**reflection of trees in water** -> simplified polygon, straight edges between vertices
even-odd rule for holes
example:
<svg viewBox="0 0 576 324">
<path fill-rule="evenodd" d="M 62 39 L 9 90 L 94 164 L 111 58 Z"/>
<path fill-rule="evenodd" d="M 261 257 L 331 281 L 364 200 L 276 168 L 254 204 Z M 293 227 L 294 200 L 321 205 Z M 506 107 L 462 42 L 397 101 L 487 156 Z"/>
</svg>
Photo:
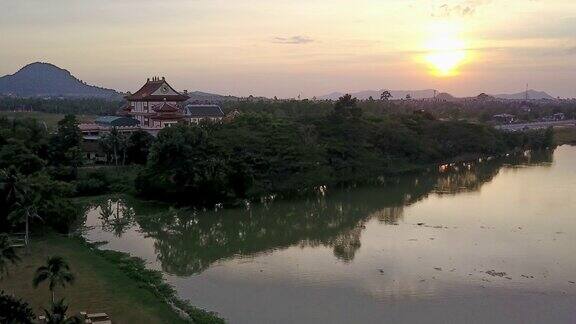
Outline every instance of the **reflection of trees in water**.
<svg viewBox="0 0 576 324">
<path fill-rule="evenodd" d="M 331 247 L 335 256 L 346 263 L 352 261 L 361 246 L 361 234 L 366 223 L 372 218 L 387 224 L 396 224 L 403 216 L 404 206 L 412 204 L 426 197 L 430 192 L 439 191 L 453 193 L 476 190 L 495 176 L 502 165 L 511 161 L 493 160 L 448 172 L 390 178 L 385 186 L 360 188 L 332 192 L 323 197 L 292 201 L 278 201 L 273 203 L 256 205 L 247 210 L 223 210 L 207 212 L 196 212 L 188 210 L 172 209 L 152 213 L 146 208 L 142 210 L 136 205 L 136 220 L 145 234 L 155 239 L 154 246 L 163 270 L 175 275 L 189 275 L 203 271 L 214 262 L 240 255 L 251 255 L 294 246 L 324 246 Z M 118 224 L 124 230 L 116 231 L 114 226 L 109 226 L 110 230 L 121 235 L 125 229 L 116 219 L 124 219 L 125 212 L 108 212 L 112 210 L 129 210 L 128 215 L 133 215 L 133 209 L 126 207 L 118 209 L 118 204 L 104 205 L 102 220 L 107 220 L 107 224 Z M 549 154 L 536 160 L 532 154 L 529 163 L 540 163 L 551 158 Z M 524 158 L 512 162 L 526 163 Z"/>
<path fill-rule="evenodd" d="M 385 207 L 379 210 L 372 214 L 370 218 L 375 218 L 379 220 L 379 222 L 391 225 L 397 224 L 399 220 L 403 219 L 404 205 L 399 206 Z"/>
<path fill-rule="evenodd" d="M 435 188 L 435 192 L 445 194 L 453 194 L 463 192 L 478 191 L 482 184 L 491 180 L 498 172 L 498 170 L 492 173 L 480 173 L 475 170 L 463 169 L 465 170 L 459 170 L 455 172 L 441 174 L 438 178 L 437 184 Z"/>
<path fill-rule="evenodd" d="M 552 161 L 552 151 L 539 151 L 535 152 L 527 151 L 521 154 L 516 154 L 505 159 L 480 159 L 481 162 L 469 163 L 463 163 L 441 166 L 440 171 L 435 189 L 435 193 L 448 194 L 454 194 L 464 192 L 478 191 L 483 184 L 491 181 L 499 172 L 502 166 L 513 166 L 511 167 L 540 165 L 543 166 L 550 166 Z"/>
<path fill-rule="evenodd" d="M 360 249 L 361 245 L 360 237 L 363 227 L 356 227 L 348 231 L 343 232 L 339 234 L 332 240 L 327 244 L 333 247 L 334 255 L 339 259 L 345 262 L 349 262 L 353 260 L 356 252 Z"/>
<path fill-rule="evenodd" d="M 134 223 L 135 215 L 135 211 L 133 207 L 130 207 L 125 199 L 118 197 L 113 198 L 107 198 L 96 202 L 92 204 L 92 208 L 98 208 L 100 212 L 99 215 L 101 222 L 102 229 L 113 234 L 118 237 L 122 236 Z"/>
</svg>

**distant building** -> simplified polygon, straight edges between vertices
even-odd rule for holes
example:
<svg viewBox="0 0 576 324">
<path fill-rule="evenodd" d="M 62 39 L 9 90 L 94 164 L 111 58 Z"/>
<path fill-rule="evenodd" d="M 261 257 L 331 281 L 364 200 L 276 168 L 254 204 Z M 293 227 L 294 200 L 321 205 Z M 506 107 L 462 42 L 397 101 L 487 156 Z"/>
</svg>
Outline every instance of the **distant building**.
<svg viewBox="0 0 576 324">
<path fill-rule="evenodd" d="M 173 89 L 164 78 L 155 77 L 148 80 L 135 94 L 128 94 L 125 98 L 128 102 L 116 116 L 102 116 L 97 118 L 91 123 L 83 123 L 79 125 L 84 141 L 84 150 L 89 160 L 100 161 L 105 158 L 98 144 L 99 140 L 108 134 L 114 129 L 123 134 L 129 134 L 138 130 L 143 130 L 155 136 L 162 129 L 178 123 L 198 123 L 202 121 L 220 122 L 225 117 L 222 109 L 217 105 L 205 104 L 201 105 L 189 104 L 184 107 L 184 102 L 190 98 L 185 90 L 183 94 Z"/>
<path fill-rule="evenodd" d="M 79 124 L 79 128 L 82 134 L 83 140 L 81 146 L 85 157 L 87 161 L 96 162 L 106 162 L 107 158 L 99 143 L 100 139 L 110 133 L 114 128 L 120 133 L 128 135 L 133 132 L 139 129 L 139 122 L 135 119 L 129 117 L 109 116 L 102 116 L 95 119 L 94 123 L 83 123 Z"/>
<path fill-rule="evenodd" d="M 238 117 L 242 115 L 242 114 L 238 109 L 234 109 L 234 110 L 228 113 L 223 119 L 224 122 L 228 123 L 233 121 Z"/>
<path fill-rule="evenodd" d="M 499 123 L 508 124 L 513 123 L 516 119 L 515 115 L 509 114 L 498 114 L 493 116 L 493 120 Z"/>
<path fill-rule="evenodd" d="M 95 119 L 94 123 L 100 126 L 107 127 L 133 127 L 139 125 L 140 123 L 139 121 L 133 118 L 122 116 L 102 116 Z"/>
<path fill-rule="evenodd" d="M 186 105 L 184 110 L 184 114 L 190 123 L 198 123 L 202 121 L 208 121 L 217 122 L 222 121 L 225 115 L 219 105 L 207 105 L 191 104 Z"/>
<path fill-rule="evenodd" d="M 565 119 L 565 114 L 563 113 L 556 113 L 550 116 L 547 116 L 542 118 L 543 121 L 561 121 Z"/>
<path fill-rule="evenodd" d="M 127 106 L 122 109 L 121 114 L 125 116 L 130 116 L 139 121 L 142 128 L 161 129 L 186 120 L 182 105 L 190 97 L 186 94 L 181 94 L 175 90 L 166 82 L 164 77 L 160 78 L 156 77 L 151 80 L 149 78 L 146 83 L 136 92 L 125 97 L 128 102 Z"/>
</svg>

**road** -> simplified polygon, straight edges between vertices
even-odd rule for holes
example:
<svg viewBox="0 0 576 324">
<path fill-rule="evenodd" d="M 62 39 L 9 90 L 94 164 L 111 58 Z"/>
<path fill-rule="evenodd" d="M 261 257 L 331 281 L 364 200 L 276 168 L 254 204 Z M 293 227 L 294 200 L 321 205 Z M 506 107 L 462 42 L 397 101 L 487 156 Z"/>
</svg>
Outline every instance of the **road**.
<svg viewBox="0 0 576 324">
<path fill-rule="evenodd" d="M 561 121 L 537 122 L 530 123 L 514 124 L 497 125 L 495 128 L 503 130 L 514 131 L 524 130 L 531 129 L 539 129 L 551 127 L 568 126 L 576 126 L 576 120 L 563 120 Z"/>
</svg>

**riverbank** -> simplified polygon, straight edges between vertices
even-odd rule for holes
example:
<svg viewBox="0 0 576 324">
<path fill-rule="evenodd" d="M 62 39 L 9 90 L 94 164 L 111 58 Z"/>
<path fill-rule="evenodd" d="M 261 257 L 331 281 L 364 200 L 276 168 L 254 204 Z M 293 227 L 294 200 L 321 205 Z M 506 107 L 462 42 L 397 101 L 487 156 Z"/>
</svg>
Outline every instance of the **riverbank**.
<svg viewBox="0 0 576 324">
<path fill-rule="evenodd" d="M 555 144 L 558 145 L 570 144 L 571 145 L 576 145 L 576 127 L 557 127 L 555 128 L 554 129 L 554 136 Z"/>
<path fill-rule="evenodd" d="M 430 323 L 569 323 L 573 316 L 576 299 L 575 256 L 573 250 L 576 224 L 573 215 L 576 201 L 570 194 L 576 187 L 574 169 L 576 154 L 575 147 L 561 146 L 554 153 L 546 152 L 477 161 L 464 168 L 458 165 L 446 171 L 403 177 L 386 185 L 329 191 L 321 198 L 279 200 L 264 204 L 251 204 L 250 208 L 197 210 L 175 209 L 165 204 L 158 208 L 148 202 L 113 199 L 108 205 L 114 213 L 102 213 L 102 204 L 92 206 L 87 212 L 88 238 L 92 241 L 109 241 L 106 247 L 146 259 L 150 268 L 161 269 L 182 298 L 190 299 L 194 304 L 216 311 L 234 323 L 410 323 L 426 321 Z M 125 226 L 112 227 L 113 221 Z"/>
<path fill-rule="evenodd" d="M 76 278 L 75 284 L 57 292 L 57 297 L 64 297 L 70 305 L 69 314 L 75 314 L 81 311 L 94 312 L 104 312 L 110 315 L 114 323 L 188 323 L 169 304 L 166 299 L 184 309 L 187 304 L 176 299 L 170 286 L 164 283 L 160 273 L 145 269 L 143 262 L 139 259 L 131 258 L 126 254 L 110 251 L 102 251 L 86 243 L 82 239 L 65 237 L 54 234 L 49 234 L 41 238 L 34 239 L 31 244 L 29 254 L 25 254 L 24 250 L 19 250 L 22 261 L 16 265 L 9 268 L 9 275 L 0 282 L 1 289 L 22 298 L 30 303 L 36 314 L 41 314 L 43 308 L 47 308 L 50 299 L 48 290 L 44 285 L 35 290 L 32 285 L 32 279 L 36 268 L 43 264 L 49 256 L 60 255 L 68 261 Z M 215 315 L 189 306 L 189 312 L 195 312 L 196 323 L 223 323 Z"/>
</svg>

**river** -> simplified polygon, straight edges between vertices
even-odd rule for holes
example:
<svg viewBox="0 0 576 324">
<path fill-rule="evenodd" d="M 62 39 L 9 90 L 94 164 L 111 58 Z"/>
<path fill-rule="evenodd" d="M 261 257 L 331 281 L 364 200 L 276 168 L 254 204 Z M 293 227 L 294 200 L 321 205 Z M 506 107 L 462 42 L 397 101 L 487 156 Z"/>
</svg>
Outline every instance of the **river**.
<svg viewBox="0 0 576 324">
<path fill-rule="evenodd" d="M 383 185 L 342 190 L 327 191 L 324 195 L 288 201 L 274 201 L 237 209 L 225 209 L 196 212 L 123 198 L 104 198 L 87 206 L 85 237 L 92 241 L 107 241 L 103 248 L 126 252 L 145 259 L 150 268 L 161 270 L 183 299 L 189 299 L 193 304 L 216 312 L 232 323 L 576 323 L 576 147 L 561 146 L 553 152 L 527 153 L 520 155 L 445 166 L 423 174 L 383 179 Z"/>
</svg>

